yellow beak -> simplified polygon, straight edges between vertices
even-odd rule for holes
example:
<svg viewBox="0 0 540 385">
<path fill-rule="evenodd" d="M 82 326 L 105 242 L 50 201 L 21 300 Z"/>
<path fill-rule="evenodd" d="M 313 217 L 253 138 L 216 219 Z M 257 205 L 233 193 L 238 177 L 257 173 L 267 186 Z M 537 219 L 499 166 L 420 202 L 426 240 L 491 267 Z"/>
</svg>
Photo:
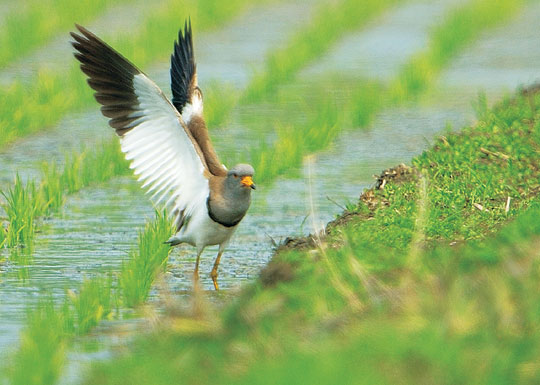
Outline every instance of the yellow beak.
<svg viewBox="0 0 540 385">
<path fill-rule="evenodd" d="M 252 187 L 250 188 L 255 189 L 256 188 L 253 181 L 251 176 L 243 176 L 241 180 L 241 184 L 247 187 Z"/>
</svg>

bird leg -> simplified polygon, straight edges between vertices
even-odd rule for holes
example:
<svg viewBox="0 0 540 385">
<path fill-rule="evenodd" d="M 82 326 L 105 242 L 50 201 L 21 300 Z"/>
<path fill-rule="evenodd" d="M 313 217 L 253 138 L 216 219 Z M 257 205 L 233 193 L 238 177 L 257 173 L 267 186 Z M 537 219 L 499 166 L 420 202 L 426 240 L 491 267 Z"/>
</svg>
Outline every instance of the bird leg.
<svg viewBox="0 0 540 385">
<path fill-rule="evenodd" d="M 197 284 L 199 279 L 199 275 L 198 273 L 199 267 L 200 255 L 201 255 L 203 250 L 199 250 L 197 254 L 195 267 L 193 275 L 194 286 L 195 285 Z"/>
<path fill-rule="evenodd" d="M 210 274 L 211 277 L 214 285 L 215 290 L 219 290 L 219 286 L 217 281 L 218 273 L 218 268 L 220 261 L 222 253 L 223 255 L 223 250 L 220 249 L 216 258 L 214 264 L 213 268 Z"/>
</svg>

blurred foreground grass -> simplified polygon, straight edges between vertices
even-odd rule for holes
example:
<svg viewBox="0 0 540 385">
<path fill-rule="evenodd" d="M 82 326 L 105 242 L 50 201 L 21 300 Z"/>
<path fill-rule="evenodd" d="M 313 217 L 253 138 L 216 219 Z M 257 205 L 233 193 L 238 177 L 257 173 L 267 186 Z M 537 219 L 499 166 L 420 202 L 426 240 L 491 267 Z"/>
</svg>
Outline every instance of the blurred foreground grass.
<svg viewBox="0 0 540 385">
<path fill-rule="evenodd" d="M 92 384 L 247 383 L 251 384 L 302 383 L 348 384 L 397 383 L 500 384 L 540 382 L 540 310 L 540 221 L 540 111 L 540 96 L 537 87 L 506 100 L 491 110 L 480 108 L 479 124 L 442 138 L 435 146 L 413 160 L 413 167 L 401 166 L 383 173 L 376 188 L 364 192 L 356 207 L 328 226 L 326 236 L 296 240 L 279 251 L 257 281 L 248 287 L 219 315 L 201 311 L 202 306 L 195 306 L 192 314 L 171 313 L 157 330 L 133 343 L 129 352 L 108 362 L 95 365 L 85 383 Z"/>
</svg>

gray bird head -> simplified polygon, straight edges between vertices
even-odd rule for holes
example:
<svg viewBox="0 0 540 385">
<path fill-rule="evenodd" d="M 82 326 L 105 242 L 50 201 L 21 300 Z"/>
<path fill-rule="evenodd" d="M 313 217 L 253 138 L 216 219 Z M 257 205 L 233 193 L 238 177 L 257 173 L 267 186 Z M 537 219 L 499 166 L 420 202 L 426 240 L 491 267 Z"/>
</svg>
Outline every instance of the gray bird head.
<svg viewBox="0 0 540 385">
<path fill-rule="evenodd" d="M 256 188 L 252 179 L 254 174 L 254 170 L 252 166 L 247 164 L 239 164 L 234 166 L 231 170 L 229 170 L 227 175 L 228 183 L 233 186 L 244 188 L 249 188 L 254 189 Z"/>
</svg>

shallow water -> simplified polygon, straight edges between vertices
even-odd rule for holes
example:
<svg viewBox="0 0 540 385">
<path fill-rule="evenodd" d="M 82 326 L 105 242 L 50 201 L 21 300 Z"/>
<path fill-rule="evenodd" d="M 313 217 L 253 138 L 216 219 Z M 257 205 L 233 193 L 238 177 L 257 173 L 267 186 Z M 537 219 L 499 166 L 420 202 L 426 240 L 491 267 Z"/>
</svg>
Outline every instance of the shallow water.
<svg viewBox="0 0 540 385">
<path fill-rule="evenodd" d="M 288 236 L 312 232 L 310 200 L 312 196 L 317 228 L 342 210 L 327 197 L 341 205 L 356 200 L 362 189 L 373 184 L 372 175 L 398 163 L 407 162 L 430 144 L 434 137 L 442 132 L 447 122 L 458 128 L 475 118 L 470 104 L 479 89 L 484 89 L 491 101 L 525 81 L 534 80 L 534 68 L 540 68 L 540 33 L 532 21 L 540 19 L 540 5 L 532 4 L 512 22 L 486 34 L 457 58 L 429 93 L 420 102 L 381 112 L 367 131 L 348 127 L 329 149 L 313 156 L 301 171 L 302 178 L 280 178 L 269 188 L 255 191 L 252 207 L 233 239 L 220 265 L 220 284 L 223 289 L 233 289 L 256 276 L 272 254 L 271 238 L 278 241 Z M 8 264 L 0 277 L 0 352 L 19 338 L 16 332 L 24 322 L 26 303 L 32 303 L 45 290 L 62 297 L 65 287 L 76 287 L 85 275 L 110 269 L 117 270 L 136 237 L 136 231 L 154 211 L 132 178 L 119 178 L 94 188 L 87 189 L 69 198 L 63 214 L 46 221 L 43 232 L 37 239 L 32 264 L 25 273 L 26 280 L 21 280 L 22 267 Z M 361 43 L 362 54 L 358 55 L 348 37 L 340 44 L 350 48 L 329 53 L 321 63 L 326 63 L 326 69 L 319 64 L 305 71 L 300 78 L 313 78 L 328 71 L 335 72 L 341 51 L 344 73 L 356 71 L 349 56 L 365 58 L 360 67 L 382 80 L 390 80 L 404 60 L 424 44 L 429 23 L 415 23 L 439 15 L 436 5 L 425 3 L 406 4 L 388 12 L 381 21 L 365 28 L 357 35 L 358 41 L 374 41 L 378 44 Z M 249 67 L 262 61 L 259 53 L 250 58 L 249 51 L 255 45 L 264 43 L 264 36 L 268 37 L 267 49 L 278 45 L 285 40 L 286 33 L 278 39 L 271 33 L 253 38 L 254 30 L 241 34 L 242 28 L 259 28 L 263 31 L 283 31 L 290 23 L 280 27 L 275 25 L 280 5 L 267 7 L 273 20 L 255 13 L 239 20 L 237 24 L 211 34 L 201 36 L 196 42 L 201 80 L 204 70 L 221 80 L 243 84 L 249 77 Z M 0 156 L 0 162 L 13 169 L 0 172 L 0 180 L 5 180 L 14 169 L 24 169 L 27 175 L 32 175 L 34 165 L 28 163 L 17 149 L 21 145 L 39 155 L 47 148 L 59 157 L 63 145 L 69 148 L 79 142 L 68 140 L 61 146 L 54 146 L 55 137 L 75 123 L 67 117 L 58 130 L 20 142 Z M 174 292 L 185 293 L 190 287 L 195 254 L 191 247 L 181 247 L 172 252 L 167 275 L 167 283 Z M 234 120 L 228 129 L 214 131 L 216 146 L 225 159 L 250 144 L 243 125 Z M 204 254 L 201 263 L 201 277 L 204 288 L 211 290 L 212 284 L 208 275 L 216 250 L 210 247 Z M 165 63 L 151 71 L 152 77 L 165 87 L 168 81 L 168 71 Z M 98 113 L 78 114 L 81 132 L 86 124 L 92 125 Z M 399 53 L 386 54 L 380 47 L 392 47 L 396 40 L 401 42 Z M 232 52 L 237 64 L 218 58 Z M 502 60 L 510 51 L 521 60 Z M 88 360 L 88 355 L 70 357 L 76 362 Z M 383 20 L 399 20 L 400 29 Z M 104 123 L 92 130 L 107 132 Z M 231 36 L 229 49 L 221 40 Z M 378 72 L 376 62 L 384 61 L 385 65 Z M 287 11 L 287 15 L 295 9 L 293 4 Z M 91 141 L 95 135 L 89 134 L 87 141 Z"/>
</svg>

